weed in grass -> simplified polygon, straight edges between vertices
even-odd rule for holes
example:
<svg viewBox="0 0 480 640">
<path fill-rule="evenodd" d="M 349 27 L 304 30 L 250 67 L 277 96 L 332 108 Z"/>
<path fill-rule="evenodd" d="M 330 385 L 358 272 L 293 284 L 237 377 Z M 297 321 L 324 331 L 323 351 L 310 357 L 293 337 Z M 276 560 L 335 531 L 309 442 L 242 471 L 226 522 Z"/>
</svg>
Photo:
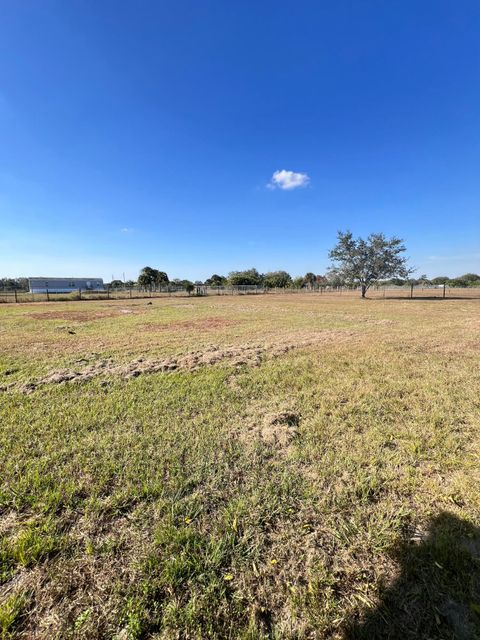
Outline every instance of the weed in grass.
<svg viewBox="0 0 480 640">
<path fill-rule="evenodd" d="M 19 624 L 24 613 L 24 609 L 28 599 L 25 594 L 13 594 L 0 601 L 0 640 L 9 640 L 14 637 L 15 629 Z"/>
</svg>

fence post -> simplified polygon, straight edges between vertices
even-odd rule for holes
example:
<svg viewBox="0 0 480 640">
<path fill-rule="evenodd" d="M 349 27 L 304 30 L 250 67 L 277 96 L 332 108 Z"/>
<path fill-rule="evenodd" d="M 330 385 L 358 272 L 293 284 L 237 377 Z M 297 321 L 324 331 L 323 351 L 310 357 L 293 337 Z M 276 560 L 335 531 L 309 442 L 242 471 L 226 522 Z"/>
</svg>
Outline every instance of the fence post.
<svg viewBox="0 0 480 640">
<path fill-rule="evenodd" d="M 15 303 L 19 302 L 18 301 L 17 295 L 17 291 L 18 290 L 14 289 Z"/>
<path fill-rule="evenodd" d="M 107 299 L 111 298 L 110 297 L 110 288 L 108 284 L 107 286 Z"/>
<path fill-rule="evenodd" d="M 413 283 L 411 283 L 410 288 L 410 299 L 414 298 L 413 297 L 413 291 L 414 287 Z"/>
<path fill-rule="evenodd" d="M 79 300 L 83 299 L 81 297 L 81 288 L 79 288 L 78 292 L 79 296 Z"/>
<path fill-rule="evenodd" d="M 47 302 L 49 302 L 50 301 L 48 287 L 46 290 Z"/>
<path fill-rule="evenodd" d="M 444 282 L 443 287 L 443 299 L 447 298 L 446 297 L 446 285 Z"/>
</svg>

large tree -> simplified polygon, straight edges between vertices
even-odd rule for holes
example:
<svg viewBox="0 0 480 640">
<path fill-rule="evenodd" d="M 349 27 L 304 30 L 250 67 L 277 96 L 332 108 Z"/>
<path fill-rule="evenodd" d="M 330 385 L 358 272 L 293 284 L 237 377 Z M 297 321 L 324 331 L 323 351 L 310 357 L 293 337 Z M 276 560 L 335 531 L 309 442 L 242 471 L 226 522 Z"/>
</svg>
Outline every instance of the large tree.
<svg viewBox="0 0 480 640">
<path fill-rule="evenodd" d="M 339 231 L 337 235 L 337 244 L 329 253 L 329 257 L 333 261 L 335 270 L 347 283 L 360 285 L 362 298 L 364 298 L 369 287 L 377 281 L 394 277 L 407 278 L 414 270 L 407 266 L 407 259 L 403 254 L 406 250 L 402 240 L 396 237 L 387 238 L 383 233 L 374 233 L 369 235 L 367 239 L 359 238 L 355 239 L 350 231 L 344 232 Z"/>
<path fill-rule="evenodd" d="M 235 286 L 238 285 L 261 285 L 263 282 L 263 275 L 258 272 L 256 268 L 254 268 L 244 271 L 236 271 L 229 273 L 228 279 L 228 283 Z"/>
<path fill-rule="evenodd" d="M 138 284 L 139 286 L 147 289 L 151 289 L 156 286 L 159 286 L 170 283 L 168 277 L 166 273 L 150 267 L 146 265 L 141 271 L 138 280 Z"/>
<path fill-rule="evenodd" d="M 227 279 L 223 276 L 217 274 L 213 274 L 211 277 L 206 280 L 205 281 L 205 285 L 210 286 L 217 286 L 215 287 L 225 286 Z"/>
<path fill-rule="evenodd" d="M 159 286 L 168 284 L 169 283 L 169 279 L 167 273 L 162 271 L 157 270 L 153 270 L 155 271 L 155 284 Z"/>
<path fill-rule="evenodd" d="M 288 287 L 292 283 L 292 279 L 289 273 L 285 271 L 281 270 L 279 271 L 269 272 L 264 275 L 263 284 L 268 288 L 283 288 Z"/>
<path fill-rule="evenodd" d="M 155 269 L 154 269 L 146 265 L 140 272 L 138 279 L 138 286 L 145 288 L 152 288 L 155 283 Z"/>
<path fill-rule="evenodd" d="M 304 277 L 304 285 L 309 287 L 309 288 L 313 289 L 316 283 L 316 275 L 312 272 L 307 272 Z"/>
<path fill-rule="evenodd" d="M 469 284 L 477 284 L 477 286 L 480 282 L 480 275 L 473 273 L 468 273 L 459 277 L 460 279 L 465 281 Z"/>
<path fill-rule="evenodd" d="M 119 289 L 123 287 L 124 287 L 124 282 L 118 279 L 115 279 L 110 282 L 109 287 L 111 289 Z"/>
</svg>

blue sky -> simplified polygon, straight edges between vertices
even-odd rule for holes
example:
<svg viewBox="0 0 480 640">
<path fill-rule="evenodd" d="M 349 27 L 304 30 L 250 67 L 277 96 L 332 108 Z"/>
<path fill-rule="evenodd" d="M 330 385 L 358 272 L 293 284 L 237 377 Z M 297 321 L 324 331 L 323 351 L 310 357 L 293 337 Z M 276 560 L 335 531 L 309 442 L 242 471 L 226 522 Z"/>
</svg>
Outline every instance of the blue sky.
<svg viewBox="0 0 480 640">
<path fill-rule="evenodd" d="M 21 275 L 134 277 L 145 264 L 167 271 L 170 277 L 201 278 L 255 265 L 261 271 L 283 268 L 294 274 L 325 271 L 337 229 L 350 229 L 356 234 L 382 231 L 403 237 L 418 273 L 455 275 L 480 269 L 480 5 L 477 0 L 408 0 L 288 1 L 163 0 L 159 2 L 110 0 L 0 0 L 0 277 Z"/>
</svg>

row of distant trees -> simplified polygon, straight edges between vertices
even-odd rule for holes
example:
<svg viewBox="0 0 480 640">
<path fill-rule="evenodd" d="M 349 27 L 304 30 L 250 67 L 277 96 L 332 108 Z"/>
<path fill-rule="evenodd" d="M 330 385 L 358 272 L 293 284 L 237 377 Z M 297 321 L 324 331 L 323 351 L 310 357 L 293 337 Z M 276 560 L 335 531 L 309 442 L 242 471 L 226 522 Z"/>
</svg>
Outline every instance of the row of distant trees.
<svg viewBox="0 0 480 640">
<path fill-rule="evenodd" d="M 351 286 L 360 287 L 363 299 L 370 287 L 377 284 L 404 285 L 408 283 L 415 285 L 440 285 L 444 284 L 461 287 L 475 285 L 480 286 L 480 276 L 471 272 L 459 278 L 438 277 L 430 280 L 424 275 L 416 279 L 411 276 L 415 269 L 408 265 L 408 259 L 405 255 L 406 249 L 402 239 L 395 236 L 388 238 L 382 233 L 372 233 L 366 238 L 358 237 L 354 239 L 352 231 L 337 232 L 337 242 L 328 255 L 332 262 L 331 269 L 324 275 L 318 275 L 311 272 L 299 277 L 293 278 L 288 272 L 281 270 L 261 274 L 255 267 L 244 271 L 232 271 L 226 276 L 214 274 L 203 283 L 197 281 L 195 285 L 219 286 L 230 286 L 252 285 L 273 288 L 305 287 L 312 288 L 323 286 Z M 140 287 L 151 288 L 169 284 L 167 273 L 145 266 L 140 273 L 138 283 Z M 188 281 L 179 281 L 189 292 L 193 290 L 195 284 Z"/>
<path fill-rule="evenodd" d="M 277 271 L 260 274 L 255 268 L 245 271 L 238 271 L 232 272 L 226 277 L 214 274 L 203 283 L 210 286 L 218 286 L 248 284 L 256 284 L 271 288 L 277 287 L 312 288 L 323 286 L 347 286 L 353 284 L 335 269 L 328 270 L 325 275 L 321 275 L 308 272 L 304 276 L 292 277 L 287 271 Z M 442 276 L 429 279 L 426 275 L 422 275 L 418 278 L 393 278 L 382 280 L 381 284 L 397 286 L 413 285 L 418 286 L 446 285 L 456 287 L 480 286 L 480 274 L 468 273 L 456 278 L 450 278 L 446 276 Z"/>
<path fill-rule="evenodd" d="M 331 269 L 324 275 L 308 272 L 302 276 L 293 277 L 286 271 L 282 270 L 260 273 L 256 268 L 240 271 L 232 271 L 227 276 L 214 274 L 204 281 L 195 281 L 176 279 L 170 281 L 166 273 L 146 266 L 140 273 L 137 283 L 131 282 L 113 281 L 110 286 L 114 287 L 133 286 L 137 284 L 141 287 L 149 289 L 169 285 L 180 286 L 186 289 L 197 286 L 204 286 L 220 287 L 246 285 L 254 285 L 266 288 L 304 288 L 313 289 L 328 286 L 348 286 L 352 284 L 338 269 Z M 396 277 L 379 281 L 383 285 L 401 286 L 410 285 L 418 286 L 447 285 L 453 287 L 459 287 L 480 286 L 480 274 L 468 273 L 456 278 L 441 276 L 430 279 L 425 275 L 415 278 L 400 278 Z"/>
<path fill-rule="evenodd" d="M 169 280 L 167 273 L 145 266 L 140 272 L 137 283 L 141 288 L 151 289 L 168 285 L 181 286 L 187 289 L 197 286 L 205 286 L 218 287 L 248 285 L 260 286 L 267 288 L 290 288 L 307 287 L 312 288 L 329 284 L 327 276 L 317 275 L 311 272 L 307 273 L 303 276 L 293 278 L 289 273 L 283 270 L 269 272 L 262 274 L 255 268 L 242 271 L 232 271 L 227 276 L 214 274 L 204 281 L 194 281 L 177 279 Z M 122 281 L 113 281 L 110 286 L 123 286 Z"/>
<path fill-rule="evenodd" d="M 129 280 L 112 280 L 109 284 L 110 288 L 116 289 L 131 288 L 138 286 L 148 289 L 168 285 L 185 288 L 187 291 L 190 287 L 203 286 L 257 285 L 267 288 L 315 288 L 327 286 L 343 286 L 350 285 L 342 275 L 334 270 L 328 271 L 325 275 L 321 275 L 308 272 L 303 276 L 293 277 L 287 272 L 282 270 L 269 272 L 263 274 L 254 268 L 242 271 L 233 271 L 226 276 L 214 274 L 203 282 L 177 278 L 170 280 L 165 272 L 147 267 L 141 270 L 137 281 Z M 455 278 L 441 276 L 429 279 L 425 274 L 417 278 L 402 278 L 394 277 L 380 282 L 385 285 L 402 286 L 411 284 L 418 286 L 447 285 L 451 287 L 463 287 L 480 286 L 480 274 L 468 273 Z M 0 290 L 6 291 L 23 290 L 28 290 L 28 280 L 24 278 L 0 278 Z"/>
<path fill-rule="evenodd" d="M 402 286 L 408 284 L 431 286 L 432 285 L 436 285 L 436 286 L 445 284 L 451 287 L 463 287 L 480 286 L 480 274 L 468 273 L 456 278 L 450 278 L 446 276 L 441 276 L 430 279 L 425 275 L 423 275 L 418 278 L 405 279 L 397 278 L 392 278 L 384 282 L 388 284 L 396 286 Z"/>
<path fill-rule="evenodd" d="M 152 289 L 169 285 L 193 291 L 196 286 L 213 286 L 220 287 L 236 285 L 255 285 L 267 288 L 303 288 L 312 289 L 328 286 L 338 287 L 352 285 L 342 275 L 334 270 L 328 271 L 325 275 L 321 275 L 308 272 L 303 276 L 293 277 L 287 272 L 283 270 L 268 272 L 263 274 L 254 268 L 242 271 L 233 271 L 226 276 L 214 274 L 203 282 L 177 278 L 170 280 L 165 272 L 147 267 L 141 270 L 137 281 L 129 280 L 112 280 L 108 286 L 113 289 L 131 288 L 138 286 L 147 289 Z M 480 274 L 468 273 L 456 278 L 441 276 L 430 279 L 424 274 L 418 278 L 391 278 L 387 280 L 382 280 L 381 284 L 397 286 L 413 285 L 418 286 L 447 285 L 451 287 L 463 287 L 480 286 Z M 0 290 L 6 291 L 23 290 L 28 290 L 28 280 L 24 278 L 0 278 Z"/>
<path fill-rule="evenodd" d="M 326 275 L 319 275 L 309 272 L 302 276 L 293 278 L 289 273 L 283 270 L 267 272 L 263 274 L 254 268 L 242 271 L 232 271 L 226 276 L 214 274 L 204 282 L 176 279 L 170 281 L 166 272 L 147 266 L 141 270 L 137 282 L 114 280 L 109 284 L 111 288 L 133 287 L 135 284 L 146 290 L 156 289 L 170 284 L 181 287 L 190 293 L 197 286 L 231 286 L 252 285 L 267 288 L 314 288 L 322 286 L 351 286 L 360 287 L 362 298 L 371 286 L 377 284 L 403 285 L 407 284 L 420 285 L 447 285 L 457 287 L 480 286 L 480 274 L 468 273 L 453 280 L 443 275 L 430 280 L 424 274 L 418 278 L 412 278 L 413 268 L 408 265 L 408 259 L 404 254 L 406 250 L 402 240 L 394 236 L 390 238 L 381 233 L 372 233 L 366 238 L 354 238 L 350 231 L 337 233 L 337 243 L 328 254 L 333 263 Z M 27 280 L 20 279 L 0 279 L 0 289 L 10 290 L 27 288 Z"/>
<path fill-rule="evenodd" d="M 413 279 L 414 268 L 408 265 L 408 258 L 404 255 L 406 250 L 403 240 L 395 236 L 388 238 L 383 233 L 372 233 L 366 238 L 354 238 L 350 231 L 337 233 L 337 243 L 328 254 L 333 263 L 326 275 L 319 275 L 309 272 L 303 276 L 294 278 L 287 272 L 282 270 L 261 274 L 255 267 L 244 271 L 232 271 L 226 276 L 214 274 L 203 283 L 199 282 L 194 284 L 212 286 L 228 286 L 254 285 L 270 288 L 304 287 L 315 288 L 321 286 L 351 286 L 360 287 L 362 297 L 366 296 L 368 289 L 375 284 L 406 285 L 439 285 L 446 284 L 459 287 L 472 286 L 480 286 L 480 276 L 471 272 L 458 278 L 438 277 L 430 280 L 424 275 Z M 146 267 L 141 271 L 138 281 L 139 286 L 151 288 L 169 283 L 167 273 Z M 193 290 L 194 283 L 183 281 L 185 288 L 189 291 Z"/>
</svg>

